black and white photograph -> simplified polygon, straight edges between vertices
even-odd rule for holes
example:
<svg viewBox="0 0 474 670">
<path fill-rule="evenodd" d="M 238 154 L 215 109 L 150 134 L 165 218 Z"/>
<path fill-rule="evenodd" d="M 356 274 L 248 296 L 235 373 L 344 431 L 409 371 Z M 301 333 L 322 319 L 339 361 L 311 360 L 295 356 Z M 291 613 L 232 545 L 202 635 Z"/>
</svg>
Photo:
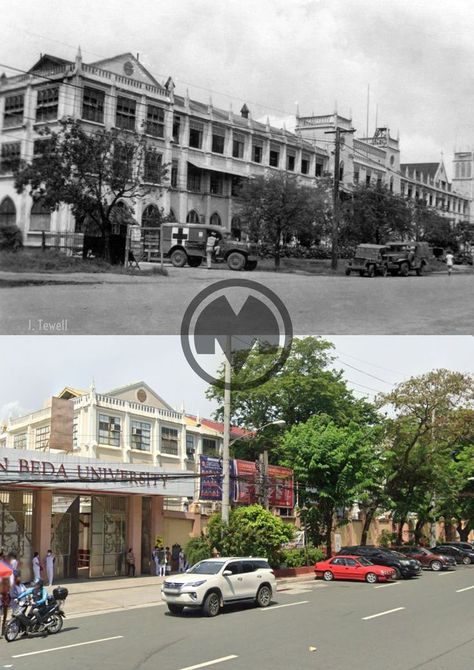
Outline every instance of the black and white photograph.
<svg viewBox="0 0 474 670">
<path fill-rule="evenodd" d="M 55 3 L 49 0 L 1 2 L 0 41 L 0 669 L 28 670 L 39 663 L 52 668 L 122 670 L 348 670 L 471 670 L 474 656 L 474 103 L 474 6 L 467 0 L 111 0 Z"/>
</svg>

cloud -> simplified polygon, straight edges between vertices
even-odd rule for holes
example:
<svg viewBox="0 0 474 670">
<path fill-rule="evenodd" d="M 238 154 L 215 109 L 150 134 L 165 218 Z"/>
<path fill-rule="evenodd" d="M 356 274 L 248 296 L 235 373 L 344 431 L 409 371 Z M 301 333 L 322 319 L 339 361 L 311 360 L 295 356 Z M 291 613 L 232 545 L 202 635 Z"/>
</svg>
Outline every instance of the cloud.
<svg viewBox="0 0 474 670">
<path fill-rule="evenodd" d="M 15 400 L 6 403 L 0 407 L 0 422 L 6 422 L 10 419 L 24 415 L 29 412 L 22 406 L 21 401 Z"/>
</svg>

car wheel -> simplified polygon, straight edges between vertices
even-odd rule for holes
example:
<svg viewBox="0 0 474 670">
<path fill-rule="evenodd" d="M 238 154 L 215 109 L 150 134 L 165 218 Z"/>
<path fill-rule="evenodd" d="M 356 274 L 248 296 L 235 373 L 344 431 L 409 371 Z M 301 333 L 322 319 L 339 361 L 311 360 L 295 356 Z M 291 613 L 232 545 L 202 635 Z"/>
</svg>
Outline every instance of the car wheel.
<svg viewBox="0 0 474 670">
<path fill-rule="evenodd" d="M 430 564 L 430 567 L 432 571 L 441 571 L 443 566 L 441 562 L 437 560 L 433 560 Z"/>
<path fill-rule="evenodd" d="M 190 267 L 199 267 L 202 263 L 202 257 L 196 256 L 190 256 L 188 259 L 188 263 Z"/>
<path fill-rule="evenodd" d="M 366 574 L 365 578 L 366 582 L 372 584 L 377 583 L 378 579 L 377 575 L 374 573 L 370 572 Z"/>
<path fill-rule="evenodd" d="M 374 265 L 369 265 L 367 272 L 367 276 L 370 278 L 374 277 L 375 273 L 375 269 Z"/>
<path fill-rule="evenodd" d="M 470 557 L 468 556 L 464 556 L 462 559 L 462 563 L 465 565 L 470 565 L 471 563 L 472 562 Z"/>
<path fill-rule="evenodd" d="M 409 267 L 407 263 L 402 263 L 400 267 L 400 275 L 405 277 L 408 276 L 409 272 Z"/>
<path fill-rule="evenodd" d="M 214 617 L 219 614 L 220 606 L 220 598 L 218 594 L 214 592 L 208 594 L 204 602 L 202 610 L 204 615 L 208 617 Z"/>
<path fill-rule="evenodd" d="M 332 572 L 328 570 L 326 570 L 323 574 L 323 579 L 326 581 L 330 581 L 334 580 L 334 576 Z"/>
<path fill-rule="evenodd" d="M 171 614 L 177 616 L 181 615 L 184 609 L 184 607 L 183 606 L 170 603 L 168 603 L 168 609 Z"/>
<path fill-rule="evenodd" d="M 239 271 L 244 269 L 246 264 L 246 259 L 244 255 L 238 252 L 231 252 L 227 258 L 227 264 L 230 269 L 235 271 Z"/>
<path fill-rule="evenodd" d="M 186 264 L 187 260 L 187 253 L 180 249 L 175 249 L 172 253 L 170 257 L 171 262 L 174 267 L 182 267 Z"/>
<path fill-rule="evenodd" d="M 402 575 L 401 576 L 401 572 L 397 567 L 393 567 L 393 569 L 395 572 L 395 579 L 401 579 Z"/>
<path fill-rule="evenodd" d="M 272 591 L 270 587 L 266 585 L 262 585 L 259 589 L 257 593 L 256 600 L 258 606 L 263 608 L 269 606 L 271 602 L 272 596 Z"/>
</svg>

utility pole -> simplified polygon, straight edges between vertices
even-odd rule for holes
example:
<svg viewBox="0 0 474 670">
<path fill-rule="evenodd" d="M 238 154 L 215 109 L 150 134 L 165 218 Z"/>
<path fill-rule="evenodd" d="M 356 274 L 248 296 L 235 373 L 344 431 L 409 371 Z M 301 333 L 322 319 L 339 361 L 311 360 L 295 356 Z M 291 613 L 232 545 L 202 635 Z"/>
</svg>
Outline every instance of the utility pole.
<svg viewBox="0 0 474 670">
<path fill-rule="evenodd" d="M 262 491 L 262 505 L 265 509 L 269 510 L 269 492 L 268 469 L 268 450 L 269 449 L 265 448 L 260 456 L 261 462 L 261 469 Z"/>
<path fill-rule="evenodd" d="M 326 131 L 325 134 L 335 134 L 335 150 L 333 186 L 333 216 L 331 230 L 331 269 L 337 270 L 338 264 L 338 241 L 339 219 L 339 195 L 340 173 L 340 157 L 341 135 L 348 133 L 354 133 L 356 129 L 344 129 L 336 125 L 335 131 Z"/>
<path fill-rule="evenodd" d="M 222 493 L 221 516 L 223 524 L 228 524 L 229 518 L 230 494 L 230 426 L 231 402 L 231 337 L 229 334 L 226 339 L 226 343 L 224 359 L 224 421 L 222 467 L 223 472 L 222 485 Z"/>
</svg>

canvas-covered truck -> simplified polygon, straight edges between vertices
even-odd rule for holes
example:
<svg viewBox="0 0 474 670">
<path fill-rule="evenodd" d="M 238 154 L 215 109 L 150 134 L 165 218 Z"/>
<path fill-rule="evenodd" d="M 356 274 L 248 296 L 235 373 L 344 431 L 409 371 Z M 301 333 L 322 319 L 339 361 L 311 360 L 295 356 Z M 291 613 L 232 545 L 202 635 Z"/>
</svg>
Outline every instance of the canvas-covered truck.
<svg viewBox="0 0 474 670">
<path fill-rule="evenodd" d="M 168 258 L 174 267 L 182 267 L 187 264 L 192 267 L 198 267 L 206 258 L 206 242 L 212 231 L 217 238 L 215 246 L 216 250 L 213 256 L 213 262 L 226 263 L 231 270 L 254 270 L 257 265 L 256 247 L 254 244 L 235 240 L 230 232 L 218 226 L 206 225 L 194 223 L 187 223 L 183 224 L 174 222 L 161 224 L 161 243 L 163 247 L 163 257 Z"/>
<path fill-rule="evenodd" d="M 434 258 L 428 242 L 416 242 L 394 241 L 385 243 L 386 250 L 384 256 L 389 272 L 394 275 L 408 276 L 410 272 L 415 271 L 418 276 L 423 275 L 426 269 L 428 269 L 430 258 Z"/>
<path fill-rule="evenodd" d="M 369 244 L 360 244 L 357 247 L 353 258 L 348 262 L 344 273 L 348 276 L 352 273 L 357 273 L 361 276 L 373 277 L 376 275 L 386 276 L 387 272 L 387 264 L 383 256 L 385 251 L 385 247 L 381 245 Z"/>
</svg>

